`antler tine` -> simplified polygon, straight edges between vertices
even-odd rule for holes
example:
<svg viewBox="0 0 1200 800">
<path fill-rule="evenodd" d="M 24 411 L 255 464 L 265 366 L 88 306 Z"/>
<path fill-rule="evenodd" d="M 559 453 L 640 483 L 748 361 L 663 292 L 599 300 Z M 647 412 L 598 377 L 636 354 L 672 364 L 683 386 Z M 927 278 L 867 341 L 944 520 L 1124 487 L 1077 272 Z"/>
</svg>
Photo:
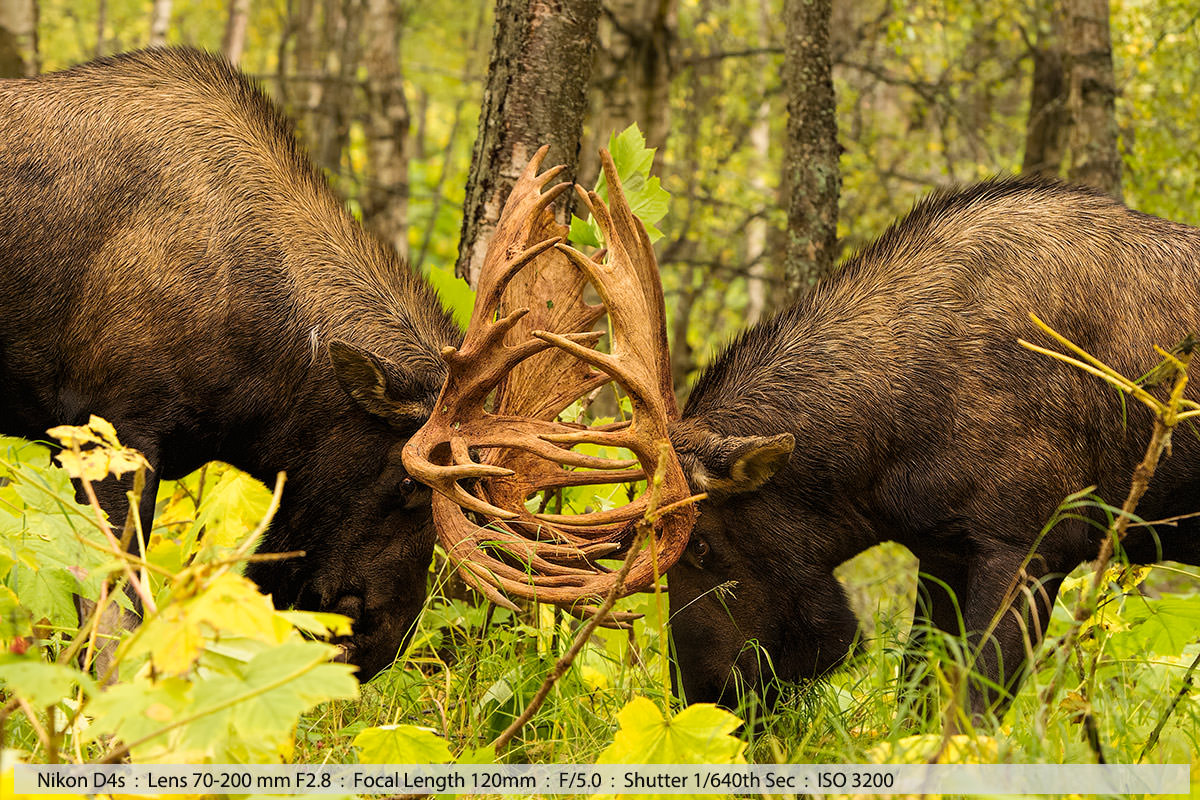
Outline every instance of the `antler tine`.
<svg viewBox="0 0 1200 800">
<path fill-rule="evenodd" d="M 554 220 L 550 207 L 569 187 L 564 183 L 550 185 L 562 168 L 537 173 L 548 149 L 541 148 L 523 171 L 507 199 L 479 276 L 476 304 L 462 346 L 443 353 L 449 372 L 432 417 L 403 448 L 408 472 L 434 488 L 434 517 L 442 543 L 467 582 L 504 607 L 514 607 L 505 595 L 564 605 L 577 614 L 595 610 L 591 603 L 613 590 L 617 575 L 595 561 L 625 552 L 632 542 L 630 522 L 645 516 L 650 503 L 645 495 L 624 507 L 575 515 L 532 513 L 524 503 L 537 492 L 591 484 L 662 479 L 661 501 L 669 507 L 689 495 L 679 462 L 658 444 L 667 440 L 667 422 L 679 416 L 670 381 L 662 298 L 653 251 L 643 227 L 630 210 L 610 155 L 601 153 L 610 199 L 608 206 L 594 193 L 579 192 L 606 237 L 606 256 L 587 257 L 565 244 L 565 227 Z M 645 550 L 632 554 L 623 593 L 644 589 L 682 554 L 695 513 L 691 506 L 663 515 L 656 523 L 658 562 Z M 559 413 L 612 379 L 622 386 L 632 401 L 633 419 L 590 428 L 556 421 Z M 577 453 L 570 448 L 584 442 L 632 451 L 634 460 Z M 587 330 L 607 309 L 613 333 L 608 354 L 595 349 L 602 332 Z M 587 282 L 595 287 L 604 303 L 594 307 L 583 298 Z M 485 529 L 467 517 L 468 512 L 493 521 Z M 630 614 L 611 619 L 612 625 L 627 625 Z"/>
</svg>

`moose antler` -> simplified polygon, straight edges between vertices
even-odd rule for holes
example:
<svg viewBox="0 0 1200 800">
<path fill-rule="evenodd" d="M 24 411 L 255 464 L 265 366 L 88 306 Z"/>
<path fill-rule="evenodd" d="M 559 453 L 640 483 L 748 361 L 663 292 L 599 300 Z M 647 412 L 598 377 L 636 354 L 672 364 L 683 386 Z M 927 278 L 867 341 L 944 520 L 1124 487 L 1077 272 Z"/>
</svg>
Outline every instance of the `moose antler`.
<svg viewBox="0 0 1200 800">
<path fill-rule="evenodd" d="M 545 188 L 562 170 L 561 166 L 536 174 L 548 148 L 540 149 L 511 191 L 484 260 L 472 315 L 462 347 L 442 350 L 449 374 L 431 418 L 403 448 L 407 472 L 434 488 L 433 512 L 440 539 L 466 581 L 501 606 L 514 608 L 501 592 L 589 612 L 588 602 L 610 591 L 615 575 L 595 562 L 596 558 L 619 555 L 628 545 L 632 524 L 648 512 L 648 494 L 620 508 L 577 515 L 533 513 L 525 501 L 538 492 L 574 486 L 635 481 L 662 474 L 660 505 L 665 508 L 690 496 L 683 471 L 673 453 L 661 464 L 659 442 L 666 440 L 668 421 L 678 418 L 669 366 L 663 298 L 656 262 L 648 236 L 626 201 L 611 156 L 600 153 L 611 199 L 607 208 L 595 193 L 580 192 L 608 241 L 607 255 L 589 258 L 564 243 L 566 228 L 555 220 L 549 205 L 569 187 L 564 183 Z M 643 590 L 683 554 L 696 513 L 685 503 L 664 516 L 657 526 L 657 564 L 646 551 L 635 553 L 622 593 Z M 557 420 L 561 411 L 614 379 L 631 399 L 632 418 L 596 428 Z M 626 449 L 636 457 L 628 460 L 581 454 L 570 449 L 581 442 Z M 607 309 L 611 324 L 610 354 L 594 348 L 604 332 L 589 330 Z M 590 281 L 604 305 L 588 305 L 583 294 Z M 467 511 L 492 521 L 483 527 L 467 516 Z M 474 480 L 469 491 L 459 481 Z M 492 412 L 485 406 L 493 392 Z"/>
</svg>

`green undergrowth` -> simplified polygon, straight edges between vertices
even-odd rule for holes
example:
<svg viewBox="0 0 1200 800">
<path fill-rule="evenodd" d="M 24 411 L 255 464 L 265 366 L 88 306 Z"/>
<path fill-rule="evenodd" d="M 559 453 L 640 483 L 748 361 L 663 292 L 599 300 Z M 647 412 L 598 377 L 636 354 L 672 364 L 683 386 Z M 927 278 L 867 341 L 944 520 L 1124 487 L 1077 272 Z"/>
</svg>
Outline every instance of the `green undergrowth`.
<svg viewBox="0 0 1200 800">
<path fill-rule="evenodd" d="M 279 613 L 227 564 L 269 508 L 270 491 L 222 464 L 160 489 L 157 523 L 148 538 L 148 588 L 158 610 L 122 645 L 119 678 L 106 686 L 62 657 L 79 634 L 71 592 L 97 597 L 106 581 L 113 597 L 122 562 L 104 550 L 91 507 L 77 503 L 68 475 L 40 444 L 0 440 L 0 519 L 4 654 L 0 658 L 6 714 L 3 745 L 9 755 L 41 763 L 49 758 L 46 730 L 54 730 L 56 757 L 73 762 L 100 759 L 131 743 L 134 761 L 412 761 L 597 763 L 646 754 L 678 761 L 921 763 L 937 755 L 949 762 L 1096 762 L 1097 754 L 1085 735 L 1084 715 L 1095 721 L 1099 746 L 1108 762 L 1196 762 L 1200 747 L 1200 703 L 1189 692 L 1166 714 L 1200 648 L 1200 578 L 1194 568 L 1167 564 L 1141 569 L 1111 567 L 1105 595 L 1055 685 L 1056 652 L 1039 650 L 1038 669 L 998 725 L 943 740 L 941 715 L 922 712 L 923 701 L 943 702 L 963 660 L 954 640 L 931 639 L 932 692 L 900 678 L 900 660 L 914 592 L 914 560 L 892 544 L 867 552 L 838 571 L 867 631 L 858 657 L 825 681 L 787 688 L 775 713 L 765 713 L 751 696 L 733 715 L 709 706 L 680 707 L 664 683 L 664 598 L 647 593 L 622 600 L 619 607 L 645 615 L 628 630 L 599 630 L 530 721 L 499 754 L 488 747 L 525 707 L 576 633 L 578 621 L 549 606 L 536 606 L 516 614 L 452 595 L 451 571 L 441 557 L 430 568 L 430 596 L 408 649 L 391 668 L 360 688 L 313 634 L 344 629 L 335 617 Z M 1091 575 L 1082 571 L 1068 577 L 1047 638 L 1054 643 L 1069 626 L 1079 588 Z"/>
</svg>

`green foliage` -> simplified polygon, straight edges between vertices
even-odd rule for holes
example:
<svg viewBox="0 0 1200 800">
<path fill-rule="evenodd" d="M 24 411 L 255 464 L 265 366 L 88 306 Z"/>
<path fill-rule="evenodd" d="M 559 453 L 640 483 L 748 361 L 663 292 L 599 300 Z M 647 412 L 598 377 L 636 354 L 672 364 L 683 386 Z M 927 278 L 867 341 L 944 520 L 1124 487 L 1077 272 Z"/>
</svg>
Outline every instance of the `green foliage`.
<svg viewBox="0 0 1200 800">
<path fill-rule="evenodd" d="M 452 757 L 447 742 L 430 729 L 409 725 L 390 725 L 366 728 L 354 738 L 354 744 L 359 750 L 359 763 L 400 764 L 439 764 L 451 761 Z"/>
<path fill-rule="evenodd" d="M 456 276 L 452 267 L 431 266 L 427 271 L 425 277 L 436 290 L 443 305 L 452 315 L 456 322 L 465 329 L 469 323 L 475 300 L 475 293 L 464 280 Z"/>
<path fill-rule="evenodd" d="M 324 636 L 348 631 L 348 621 L 334 615 L 279 613 L 251 582 L 230 570 L 229 549 L 241 546 L 253 527 L 251 514 L 260 509 L 262 488 L 232 469 L 219 470 L 212 489 L 193 509 L 194 519 L 184 520 L 169 500 L 166 531 L 153 533 L 145 563 L 118 549 L 98 506 L 77 504 L 68 471 L 87 481 L 146 467 L 141 455 L 121 446 L 109 423 L 94 417 L 87 426 L 55 428 L 52 433 L 67 446 L 57 458 L 67 469 L 53 467 L 46 447 L 13 439 L 0 440 L 0 548 L 5 628 L 0 634 L 9 652 L 0 656 L 0 684 L 9 697 L 18 698 L 37 737 L 26 745 L 32 758 L 96 757 L 123 741 L 134 761 L 211 762 L 272 761 L 290 757 L 299 716 L 329 699 L 355 699 L 359 687 L 348 665 L 330 663 L 337 648 L 301 634 Z M 116 601 L 129 604 L 121 585 L 134 580 L 144 602 L 144 623 L 134 633 L 99 628 L 99 612 L 82 624 L 76 619 L 74 594 L 104 607 Z M 92 663 L 104 665 L 100 681 L 90 673 Z M 106 661 L 93 660 L 102 648 Z M 168 498 L 179 487 L 165 487 Z"/>
<path fill-rule="evenodd" d="M 645 139 L 635 122 L 619 134 L 613 133 L 610 137 L 608 148 L 631 210 L 643 222 L 652 243 L 663 237 L 656 225 L 667 213 L 671 194 L 663 189 L 659 177 L 650 175 L 656 150 L 646 147 Z M 572 215 L 568 239 L 574 244 L 597 248 L 604 247 L 602 231 L 592 216 L 585 220 Z M 604 202 L 608 203 L 608 187 L 606 175 L 601 171 L 594 190 Z"/>
</svg>

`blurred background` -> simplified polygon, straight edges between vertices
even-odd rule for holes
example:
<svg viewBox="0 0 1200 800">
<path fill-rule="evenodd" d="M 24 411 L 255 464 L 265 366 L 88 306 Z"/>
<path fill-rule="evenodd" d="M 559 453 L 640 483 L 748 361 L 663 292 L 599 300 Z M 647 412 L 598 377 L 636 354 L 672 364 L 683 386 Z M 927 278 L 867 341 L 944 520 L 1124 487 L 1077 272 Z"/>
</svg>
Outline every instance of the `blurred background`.
<svg viewBox="0 0 1200 800">
<path fill-rule="evenodd" d="M 1200 169 L 1200 4 L 1181 0 L 841 0 L 814 4 L 828 19 L 828 41 L 807 39 L 794 0 L 578 0 L 568 13 L 596 17 L 578 51 L 591 54 L 579 169 L 582 183 L 595 181 L 597 146 L 634 121 L 657 152 L 654 169 L 672 196 L 658 248 L 667 294 L 677 385 L 683 389 L 721 341 L 800 291 L 807 280 L 796 271 L 822 272 L 872 238 L 934 186 L 1035 169 L 1097 183 L 1143 211 L 1194 224 L 1200 221 L 1196 176 Z M 262 84 L 296 122 L 299 137 L 355 212 L 408 256 L 414 268 L 432 277 L 450 305 L 470 302 L 453 277 L 475 142 L 497 20 L 526 13 L 535 3 L 475 0 L 0 0 L 0 72 L 10 76 L 63 69 L 86 60 L 156 44 L 184 44 L 223 52 Z M 792 164 L 798 133 L 789 133 L 789 104 L 801 114 L 831 102 L 788 74 L 790 57 L 804 70 L 816 46 L 830 60 L 841 190 L 814 199 Z M 836 239 L 796 267 L 795 199 L 836 209 Z M 1087 147 L 1116 149 L 1099 178 L 1081 171 Z M 544 85 L 554 85 L 565 65 L 542 62 Z M 1086 117 L 1094 100 L 1100 117 Z"/>
</svg>

